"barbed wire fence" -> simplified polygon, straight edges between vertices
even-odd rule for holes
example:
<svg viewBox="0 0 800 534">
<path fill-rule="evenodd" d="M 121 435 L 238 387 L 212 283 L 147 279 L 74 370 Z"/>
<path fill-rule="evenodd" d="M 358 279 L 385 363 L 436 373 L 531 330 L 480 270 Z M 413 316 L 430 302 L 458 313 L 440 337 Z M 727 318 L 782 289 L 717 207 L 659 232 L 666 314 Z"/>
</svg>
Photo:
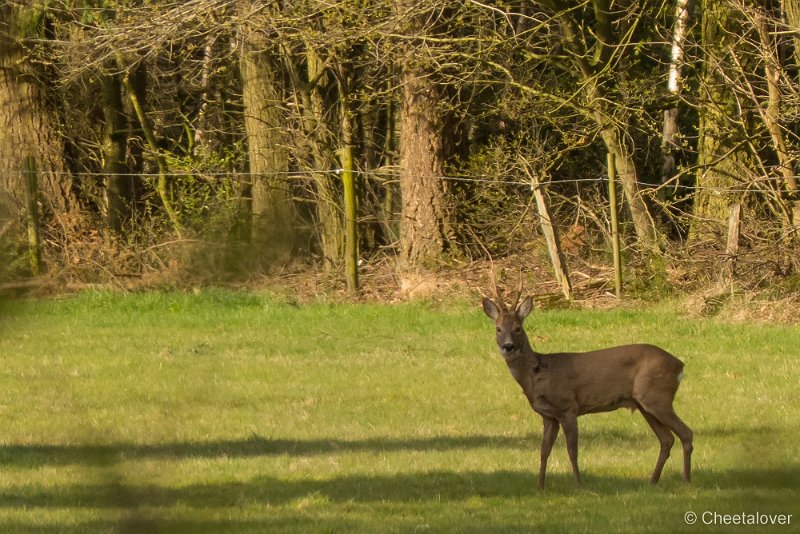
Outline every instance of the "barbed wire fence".
<svg viewBox="0 0 800 534">
<path fill-rule="evenodd" d="M 95 215 L 78 230 L 54 223 L 36 222 L 35 226 L 46 225 L 39 247 L 52 249 L 47 258 L 77 272 L 93 271 L 95 277 L 125 276 L 175 267 L 176 259 L 160 252 L 191 244 L 201 251 L 195 256 L 205 256 L 211 271 L 230 269 L 234 256 L 253 252 L 242 229 L 242 203 L 250 202 L 248 187 L 255 175 L 245 172 L 183 172 L 171 172 L 168 178 L 181 205 L 181 217 L 193 231 L 190 236 L 176 240 L 153 192 L 141 198 L 137 216 L 130 219 L 126 235 L 117 237 L 113 247 L 103 227 L 103 180 L 114 178 L 135 178 L 144 182 L 158 179 L 158 173 L 109 173 L 53 174 L 58 179 L 70 179 L 79 188 L 92 186 Z M 537 226 L 541 216 L 533 199 L 533 188 L 542 187 L 554 206 L 555 224 L 561 231 L 563 248 L 570 257 L 607 258 L 610 247 L 610 220 L 606 173 L 592 176 L 538 181 L 536 187 L 531 181 L 510 175 L 452 174 L 437 176 L 462 204 L 457 206 L 456 230 L 463 240 L 460 247 L 469 260 L 481 259 L 484 246 L 500 255 L 536 250 L 541 235 Z M 739 181 L 729 186 L 705 187 L 683 182 L 677 177 L 663 184 L 636 182 L 639 189 L 667 224 L 680 229 L 672 236 L 681 243 L 690 224 L 699 223 L 688 207 L 699 192 L 733 198 L 732 205 L 740 204 L 744 197 L 781 197 L 781 181 L 773 176 Z M 400 228 L 398 168 L 383 168 L 368 171 L 357 170 L 365 203 L 386 201 L 386 197 L 369 199 L 366 192 L 371 181 L 378 181 L 385 192 L 392 190 L 391 205 L 359 211 L 359 247 L 364 262 L 396 255 Z M 733 257 L 750 256 L 754 266 L 783 262 L 785 270 L 798 262 L 790 242 L 795 238 L 778 221 L 762 215 L 757 226 L 742 235 L 748 246 L 733 251 L 720 240 L 717 256 L 709 256 L 708 262 L 730 261 Z M 276 172 L 269 175 L 277 181 L 290 184 L 299 207 L 302 245 L 296 247 L 325 264 L 329 259 L 318 257 L 319 223 L 304 205 L 319 202 L 308 184 L 312 175 L 340 176 L 343 169 L 333 168 L 325 170 Z M 31 231 L 30 208 L 19 198 L 0 212 L 0 250 L 6 267 L 0 276 L 25 272 L 20 230 Z M 631 229 L 624 230 L 623 253 L 629 253 L 636 245 Z M 778 260 L 761 256 L 768 246 L 787 249 Z M 130 274 L 113 262 L 136 266 Z M 23 180 L 30 171 L 22 168 L 17 179 Z M 466 193 L 456 190 L 462 186 L 472 188 Z M 190 197 L 205 186 L 198 199 Z M 30 274 L 37 274 L 30 259 Z M 471 244 L 471 236 L 484 242 Z M 502 213 L 492 211 L 502 204 Z M 17 216 L 9 215 L 15 206 Z"/>
</svg>

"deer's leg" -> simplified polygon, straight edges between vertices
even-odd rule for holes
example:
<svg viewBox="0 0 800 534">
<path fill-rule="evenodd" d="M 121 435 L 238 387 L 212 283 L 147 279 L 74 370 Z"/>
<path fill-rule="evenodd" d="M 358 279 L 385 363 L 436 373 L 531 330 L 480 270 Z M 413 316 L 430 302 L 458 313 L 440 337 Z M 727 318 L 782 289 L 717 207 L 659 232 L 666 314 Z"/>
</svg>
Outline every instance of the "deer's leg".
<svg viewBox="0 0 800 534">
<path fill-rule="evenodd" d="M 682 443 L 684 460 L 683 480 L 688 483 L 691 478 L 691 457 L 693 449 L 693 432 L 675 413 L 671 405 L 662 409 L 655 406 L 644 406 L 643 404 L 644 409 L 654 416 L 664 425 L 678 436 Z"/>
<path fill-rule="evenodd" d="M 665 462 L 669 458 L 671 449 L 674 443 L 674 438 L 672 432 L 654 416 L 647 412 L 640 406 L 640 411 L 647 422 L 659 440 L 661 446 L 658 459 L 650 480 L 651 484 L 657 484 L 660 478 Z"/>
<path fill-rule="evenodd" d="M 543 489 L 544 487 L 547 464 L 552 448 L 557 436 L 559 428 L 558 420 L 543 416 L 543 432 L 541 446 L 540 468 L 539 477 L 539 488 Z"/>
<path fill-rule="evenodd" d="M 578 466 L 578 431 L 577 416 L 566 416 L 561 422 L 567 442 L 567 448 L 575 479 L 577 485 L 582 485 L 581 479 Z"/>
<path fill-rule="evenodd" d="M 688 483 L 691 479 L 691 457 L 693 450 L 693 431 L 670 409 L 669 421 L 664 423 L 680 438 L 682 444 L 684 456 L 684 463 L 683 480 Z"/>
</svg>

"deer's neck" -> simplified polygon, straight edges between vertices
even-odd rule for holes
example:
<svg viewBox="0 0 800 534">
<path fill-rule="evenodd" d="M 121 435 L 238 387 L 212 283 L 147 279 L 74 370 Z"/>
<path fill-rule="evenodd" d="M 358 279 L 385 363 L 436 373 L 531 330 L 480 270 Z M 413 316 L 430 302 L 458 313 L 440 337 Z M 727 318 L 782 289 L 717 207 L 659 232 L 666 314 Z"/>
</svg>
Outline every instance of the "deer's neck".
<svg viewBox="0 0 800 534">
<path fill-rule="evenodd" d="M 525 389 L 530 382 L 534 373 L 538 372 L 540 368 L 540 354 L 534 351 L 526 337 L 522 346 L 519 352 L 513 356 L 506 357 L 505 360 L 512 375 L 519 384 Z"/>
</svg>

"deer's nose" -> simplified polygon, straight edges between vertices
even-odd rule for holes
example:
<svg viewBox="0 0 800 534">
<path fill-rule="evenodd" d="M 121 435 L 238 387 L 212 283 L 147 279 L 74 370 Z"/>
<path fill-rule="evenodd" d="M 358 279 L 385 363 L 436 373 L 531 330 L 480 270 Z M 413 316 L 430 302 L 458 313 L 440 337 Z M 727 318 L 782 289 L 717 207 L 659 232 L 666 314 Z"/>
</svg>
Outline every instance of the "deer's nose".
<svg viewBox="0 0 800 534">
<path fill-rule="evenodd" d="M 508 352 L 512 351 L 514 348 L 514 344 L 511 342 L 506 342 L 502 344 L 502 350 Z"/>
</svg>

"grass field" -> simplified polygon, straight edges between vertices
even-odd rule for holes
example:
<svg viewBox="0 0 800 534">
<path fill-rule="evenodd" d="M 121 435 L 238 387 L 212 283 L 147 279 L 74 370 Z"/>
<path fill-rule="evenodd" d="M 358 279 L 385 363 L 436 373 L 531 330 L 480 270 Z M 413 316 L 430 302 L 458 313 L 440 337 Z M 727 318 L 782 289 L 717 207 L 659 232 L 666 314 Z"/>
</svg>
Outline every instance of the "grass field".
<svg viewBox="0 0 800 534">
<path fill-rule="evenodd" d="M 800 531 L 800 428 L 798 378 L 800 331 L 791 327 L 727 324 L 713 320 L 684 317 L 669 303 L 649 310 L 579 311 L 535 311 L 528 321 L 530 336 L 541 351 L 580 350 L 638 341 L 658 344 L 680 357 L 687 365 L 675 409 L 695 431 L 694 480 L 688 487 L 680 481 L 680 449 L 677 443 L 658 488 L 647 483 L 658 453 L 658 443 L 640 415 L 625 411 L 581 417 L 581 465 L 586 487 L 575 488 L 561 434 L 551 458 L 547 490 L 535 489 L 541 421 L 530 409 L 494 347 L 492 325 L 474 303 L 378 305 L 290 305 L 265 296 L 205 290 L 202 294 L 158 293 L 131 295 L 88 294 L 59 301 L 5 301 L 0 309 L 0 532 L 414 532 L 672 532 L 753 531 L 753 527 L 703 526 L 704 511 L 726 514 L 793 514 L 791 525 L 761 527 L 762 532 Z M 684 513 L 698 513 L 698 525 L 686 525 Z"/>
</svg>

